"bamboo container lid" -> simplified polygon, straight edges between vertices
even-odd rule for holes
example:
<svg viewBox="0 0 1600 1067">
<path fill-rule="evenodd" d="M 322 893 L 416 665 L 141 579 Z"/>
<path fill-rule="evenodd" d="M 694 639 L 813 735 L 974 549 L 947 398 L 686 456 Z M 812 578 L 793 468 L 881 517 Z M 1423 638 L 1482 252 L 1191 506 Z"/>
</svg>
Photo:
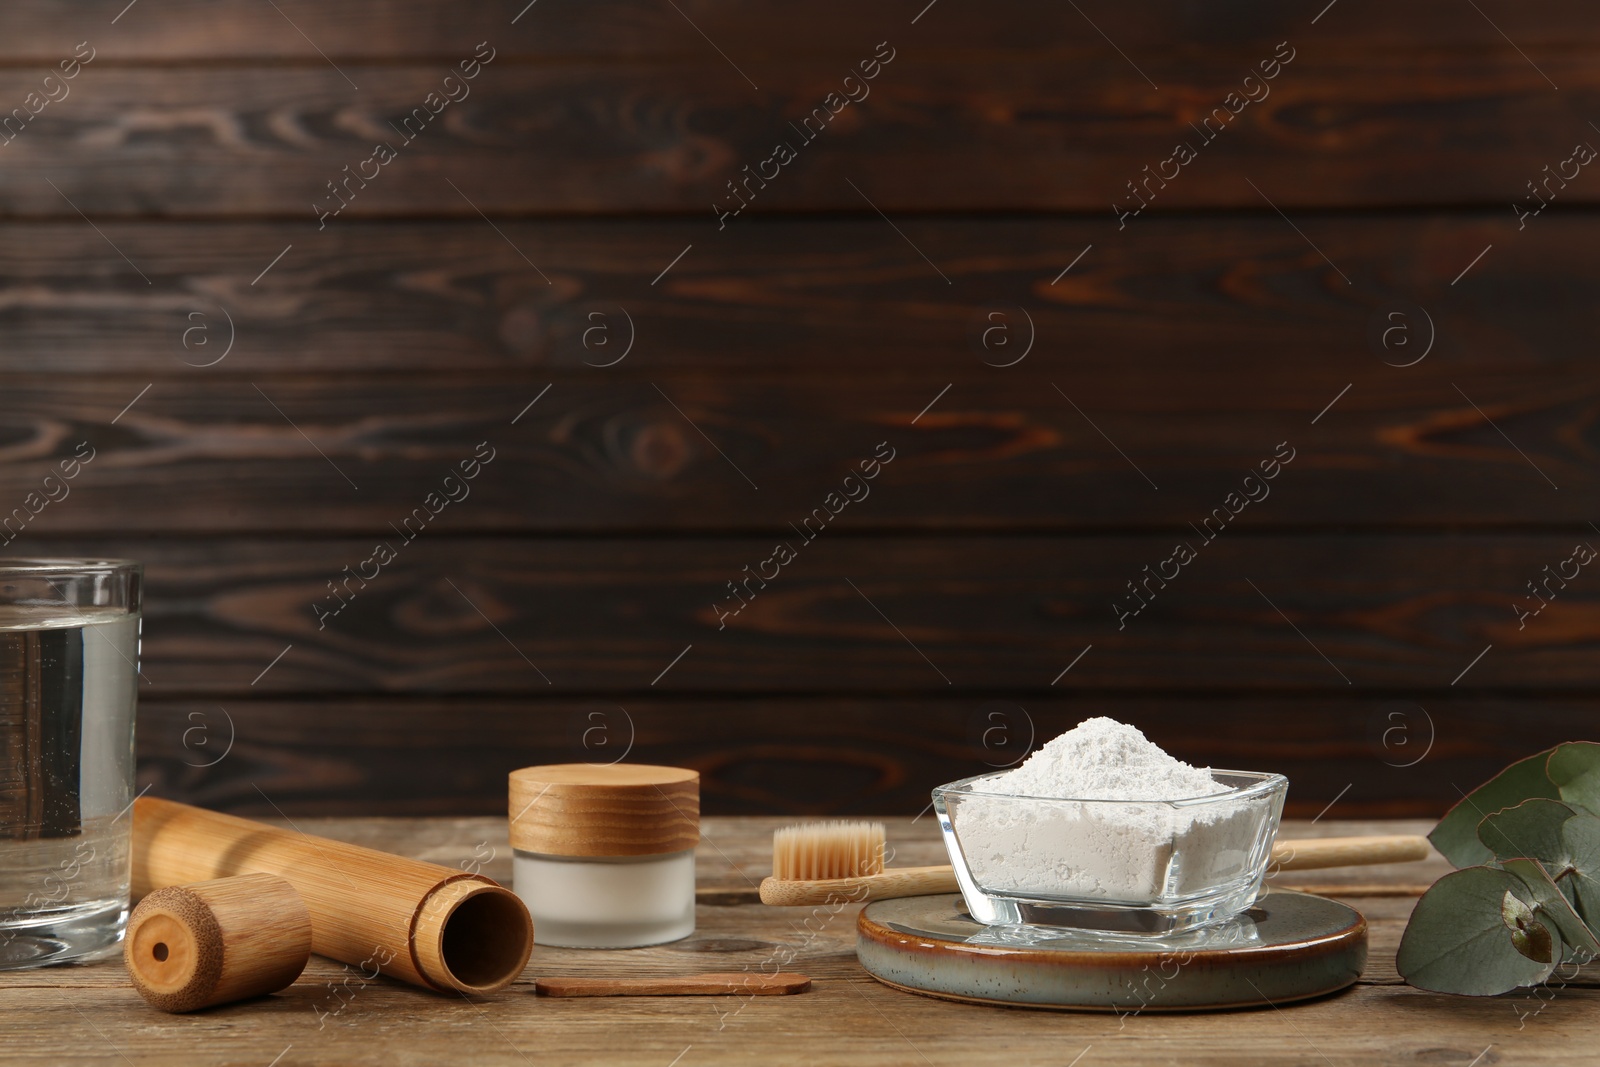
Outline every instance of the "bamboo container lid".
<svg viewBox="0 0 1600 1067">
<path fill-rule="evenodd" d="M 311 952 L 312 932 L 309 910 L 289 882 L 270 874 L 249 874 L 159 889 L 146 896 L 131 914 L 124 943 L 124 960 L 136 990 L 153 1006 L 167 1012 L 183 1012 L 275 992 L 293 983 L 303 971 Z"/>
<path fill-rule="evenodd" d="M 695 848 L 699 840 L 699 775 L 694 770 L 646 764 L 562 764 L 528 767 L 511 772 L 509 793 L 510 841 L 514 849 L 544 855 L 586 857 L 642 856 L 678 852 Z"/>
</svg>

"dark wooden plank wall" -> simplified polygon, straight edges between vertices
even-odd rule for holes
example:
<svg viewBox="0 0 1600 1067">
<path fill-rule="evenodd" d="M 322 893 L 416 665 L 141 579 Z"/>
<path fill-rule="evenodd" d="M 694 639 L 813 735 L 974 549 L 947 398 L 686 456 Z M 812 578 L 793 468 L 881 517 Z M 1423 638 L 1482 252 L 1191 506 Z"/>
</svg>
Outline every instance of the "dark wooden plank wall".
<svg viewBox="0 0 1600 1067">
<path fill-rule="evenodd" d="M 551 0 L 491 4 L 17 0 L 0 16 L 0 360 L 0 506 L 7 553 L 117 552 L 149 561 L 140 775 L 170 795 L 247 812 L 493 812 L 518 764 L 619 755 L 700 766 L 710 811 L 916 812 L 935 783 L 1004 763 L 1088 713 L 1117 715 L 1195 761 L 1287 771 L 1297 813 L 1432 814 L 1508 758 L 1593 730 L 1600 677 L 1600 578 L 1546 579 L 1596 530 L 1600 389 L 1592 335 L 1600 187 L 1574 150 L 1600 141 L 1600 25 L 1587 3 L 1312 3 L 883 5 Z M 858 64 L 894 50 L 869 91 L 806 143 L 794 129 Z M 493 49 L 469 89 L 410 141 L 395 130 L 460 61 Z M 811 542 L 795 528 L 875 452 L 895 457 Z M 727 185 L 781 140 L 798 152 L 736 218 Z M 1196 129 L 1265 61 L 1292 56 L 1212 141 Z M 398 149 L 334 216 L 329 188 L 381 141 Z M 730 592 L 780 541 L 795 551 L 776 577 Z M 1170 180 L 1131 192 L 1181 141 L 1198 149 Z M 1197 557 L 1166 583 L 1145 578 L 1181 540 Z M 65 457 L 93 452 L 69 483 L 44 482 Z M 1214 543 L 1192 527 L 1235 501 Z M 1293 451 L 1265 490 L 1245 475 Z M 465 484 L 444 480 L 473 456 L 490 457 Z M 91 50 L 70 81 L 45 75 Z"/>
</svg>

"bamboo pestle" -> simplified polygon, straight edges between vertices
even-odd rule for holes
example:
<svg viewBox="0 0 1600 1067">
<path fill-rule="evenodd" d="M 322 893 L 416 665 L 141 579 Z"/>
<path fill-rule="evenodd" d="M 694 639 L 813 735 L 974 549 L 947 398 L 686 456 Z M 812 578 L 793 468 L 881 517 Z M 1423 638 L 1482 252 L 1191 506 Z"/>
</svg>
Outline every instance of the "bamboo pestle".
<svg viewBox="0 0 1600 1067">
<path fill-rule="evenodd" d="M 304 900 L 312 923 L 312 951 L 357 966 L 376 966 L 383 974 L 431 989 L 485 994 L 505 987 L 519 976 L 530 955 L 534 932 L 526 908 L 516 895 L 483 876 L 151 797 L 140 797 L 133 807 L 132 889 L 136 897 L 160 888 L 250 873 L 274 874 L 290 883 Z"/>
</svg>

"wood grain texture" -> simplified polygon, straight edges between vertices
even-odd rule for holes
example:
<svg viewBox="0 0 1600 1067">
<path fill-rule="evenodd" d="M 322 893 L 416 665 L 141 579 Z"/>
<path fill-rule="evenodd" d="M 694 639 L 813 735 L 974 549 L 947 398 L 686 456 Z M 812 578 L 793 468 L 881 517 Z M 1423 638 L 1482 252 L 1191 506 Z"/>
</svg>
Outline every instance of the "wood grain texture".
<svg viewBox="0 0 1600 1067">
<path fill-rule="evenodd" d="M 717 233 L 719 213 L 751 204 L 728 228 L 775 211 L 899 212 L 1087 211 L 1116 233 L 1116 211 L 1150 208 L 1128 226 L 1148 225 L 1150 213 L 1203 208 L 1295 208 L 1488 203 L 1513 224 L 1512 201 L 1540 204 L 1527 187 L 1595 136 L 1585 117 L 1600 78 L 1585 54 L 1564 49 L 1544 57 L 1539 71 L 1511 49 L 1381 51 L 1286 45 L 1277 55 L 1294 57 L 1272 80 L 1247 86 L 1260 102 L 1245 103 L 1239 87 L 1275 50 L 1233 47 L 1190 53 L 1164 70 L 1158 92 L 1119 55 L 1097 46 L 1092 56 L 948 58 L 902 42 L 876 51 L 895 58 L 846 105 L 840 89 L 858 61 L 873 59 L 878 38 L 862 36 L 849 57 L 765 62 L 757 93 L 717 60 L 519 66 L 495 59 L 470 81 L 443 81 L 473 50 L 436 65 L 126 67 L 98 60 L 51 89 L 56 101 L 22 108 L 44 76 L 32 67 L 0 71 L 0 116 L 15 116 L 0 145 L 12 179 L 0 191 L 0 209 L 10 215 L 76 218 L 65 197 L 96 218 L 278 216 L 300 222 L 307 240 L 365 217 L 602 214 L 624 212 L 686 212 Z M 1600 201 L 1600 185 L 1569 162 L 1566 177 L 1540 190 L 1562 206 Z M 1185 143 L 1197 158 L 1161 167 Z M 794 160 L 761 165 L 786 143 Z M 397 155 L 367 163 L 381 143 Z"/>
<path fill-rule="evenodd" d="M 619 761 L 600 765 L 571 763 L 518 768 L 510 774 L 508 814 L 511 820 L 513 847 L 524 852 L 561 857 L 603 857 L 658 856 L 693 849 L 699 841 L 699 776 L 691 769 Z"/>
<path fill-rule="evenodd" d="M 525 1066 L 527 1049 L 556 1062 L 633 1064 L 660 1067 L 685 1050 L 699 1063 L 837 1063 L 866 1066 L 926 1059 L 938 1065 L 1068 1061 L 1089 1046 L 1095 1062 L 1131 1067 L 1180 1061 L 1214 1067 L 1270 1067 L 1293 1062 L 1351 1065 L 1469 1061 L 1487 1048 L 1499 1061 L 1556 1066 L 1582 1061 L 1600 992 L 1591 973 L 1560 989 L 1487 1001 L 1432 994 L 1402 986 L 1393 970 L 1394 951 L 1414 900 L 1404 897 L 1349 898 L 1371 924 L 1371 950 L 1364 978 L 1347 994 L 1271 1012 L 1177 1015 L 1086 1016 L 964 1008 L 895 992 L 866 978 L 853 958 L 855 910 L 776 912 L 753 903 L 700 905 L 696 937 L 670 945 L 620 953 L 540 948 L 526 977 L 506 993 L 471 1005 L 457 998 L 428 997 L 400 984 L 364 981 L 329 961 L 316 957 L 300 982 L 268 1000 L 182 1018 L 156 1017 L 133 995 L 117 963 L 0 974 L 0 986 L 16 1009 L 0 1023 L 11 1061 L 24 1064 L 129 1062 L 149 1063 L 269 1062 L 292 1044 L 295 1062 L 387 1066 L 413 1058 Z M 815 983 L 806 996 L 712 1001 L 663 998 L 535 999 L 532 985 L 539 975 L 671 977 L 713 970 L 767 972 L 777 967 L 805 972 Z M 498 853 L 484 873 L 510 869 L 503 820 L 305 820 L 305 829 L 452 865 L 474 863 L 477 843 Z M 751 889 L 744 877 L 762 875 L 774 820 L 710 820 L 700 854 L 701 888 Z M 899 819 L 890 832 L 906 854 L 930 858 L 943 852 L 931 823 Z M 1419 830 L 1419 823 L 1342 823 L 1328 817 L 1308 829 L 1336 834 Z"/>
<path fill-rule="evenodd" d="M 1073 688 L 1238 691 L 1444 689 L 1465 672 L 1473 689 L 1588 693 L 1596 687 L 1596 593 L 1575 582 L 1530 622 L 1520 624 L 1513 603 L 1533 604 L 1524 585 L 1569 556 L 1574 538 L 1553 535 L 1449 536 L 1257 536 L 1227 530 L 1120 630 L 1115 604 L 1142 570 L 1170 556 L 1179 534 L 1060 538 L 829 538 L 826 531 L 742 609 L 726 585 L 773 552 L 771 539 L 549 539 L 531 548 L 519 541 L 419 537 L 366 586 L 344 585 L 344 570 L 374 556 L 370 543 L 354 540 L 118 542 L 119 554 L 145 562 L 144 672 L 161 695 L 307 692 L 627 694 L 655 691 L 751 693 L 1041 692 L 1091 643 L 1094 650 L 1071 668 Z M 338 615 L 328 582 L 352 595 Z M 61 551 L 77 552 L 92 542 L 62 542 Z"/>
<path fill-rule="evenodd" d="M 146 712 L 177 740 L 146 745 L 148 778 L 257 811 L 262 780 L 296 810 L 497 811 L 510 766 L 570 757 L 569 720 L 600 705 L 672 712 L 642 728 L 650 758 L 703 770 L 711 810 L 921 809 L 929 783 L 960 776 L 976 756 L 964 734 L 982 701 L 1045 699 L 1062 728 L 1100 704 L 1156 722 L 1166 743 L 1294 771 L 1306 814 L 1334 798 L 1375 811 L 1431 812 L 1504 760 L 1499 723 L 1517 720 L 1530 749 L 1592 729 L 1596 596 L 1580 577 L 1525 627 L 1515 617 L 1528 585 L 1592 532 L 1600 393 L 1588 356 L 1600 185 L 1584 172 L 1523 227 L 1512 205 L 1593 133 L 1600 24 L 1581 0 L 1239 3 L 895 5 L 546 0 L 451 8 L 433 1 L 16 0 L 0 7 L 0 212 L 0 538 L 9 552 L 108 552 L 151 560 Z M 1285 439 L 1297 463 L 1125 631 L 1109 603 Z M 713 603 L 880 440 L 898 449 L 895 465 L 724 631 Z M 746 164 L 754 167 L 883 40 L 896 59 L 724 229 L 711 205 Z M 498 459 L 324 629 L 311 610 L 483 440 Z M 1282 41 L 1293 63 L 1126 226 L 1127 183 L 1167 157 Z M 394 129 L 483 41 L 496 58 L 414 141 Z M 325 186 L 392 137 L 400 154 L 319 229 Z M 191 699 L 249 716 L 230 757 L 192 747 Z M 1037 343 L 1017 366 L 977 343 L 995 308 L 1030 319 Z M 48 69 L 87 40 L 98 52 L 59 98 L 22 123 Z M 33 509 L 80 441 L 97 452 L 66 497 Z M 1408 743 L 1421 710 L 1436 745 L 1420 763 L 1391 744 L 1397 711 Z M 1400 309 L 1412 348 L 1383 350 L 1372 339 Z M 951 717 L 923 741 L 927 706 Z M 756 726 L 753 705 L 794 719 Z"/>
<path fill-rule="evenodd" d="M 1600 299 L 1600 283 L 1587 268 L 1600 220 L 1583 211 L 1535 219 L 1520 234 L 1510 211 L 1303 216 L 1298 223 L 1353 284 L 1263 204 L 1260 214 L 1140 218 L 1119 234 L 1114 219 L 902 217 L 898 224 L 953 282 L 949 286 L 883 220 L 749 217 L 719 234 L 714 220 L 498 221 L 510 244 L 483 222 L 353 222 L 317 234 L 315 224 L 103 222 L 99 227 L 151 281 L 149 285 L 83 221 L 9 224 L 0 251 L 0 323 L 6 331 L 6 392 L 29 385 L 10 376 L 32 372 L 65 389 L 72 374 L 170 380 L 203 393 L 221 379 L 262 380 L 297 371 L 378 388 L 400 371 L 577 373 L 606 384 L 631 375 L 663 382 L 697 371 L 723 379 L 822 376 L 841 394 L 871 371 L 907 383 L 911 416 L 956 375 L 974 381 L 1058 381 L 1069 394 L 1104 383 L 1099 403 L 1141 404 L 1154 397 L 1175 410 L 1198 388 L 1259 410 L 1305 410 L 1307 422 L 1347 383 L 1449 390 L 1449 373 L 1492 372 L 1503 385 L 1535 390 L 1547 373 L 1557 394 L 1576 385 L 1587 325 L 1579 309 Z M 1404 304 L 1422 305 L 1435 324 L 1436 348 L 1409 368 L 1423 348 L 1372 348 L 1368 326 Z M 1010 351 L 980 345 L 988 311 L 1009 309 Z M 133 396 L 129 393 L 74 417 L 109 423 Z M 1037 345 L 1012 368 L 1027 325 L 1017 307 L 1032 317 Z M 1427 324 L 1410 309 L 1406 339 L 1423 346 Z M 19 392 L 18 413 L 50 399 Z M 1451 284 L 1490 243 L 1495 246 L 1457 284 Z"/>
<path fill-rule="evenodd" d="M 51 538 L 115 528 L 127 534 L 354 535 L 388 538 L 533 533 L 788 534 L 822 508 L 830 532 L 1190 532 L 1242 486 L 1261 497 L 1234 520 L 1239 530 L 1513 527 L 1585 532 L 1600 485 L 1600 382 L 1584 359 L 1503 359 L 1484 367 L 1355 368 L 1356 384 L 1320 368 L 1289 377 L 1274 352 L 1201 368 L 1181 349 L 1102 374 L 1053 362 L 949 379 L 835 374 L 720 380 L 700 375 L 600 380 L 567 375 L 391 376 L 373 383 L 312 377 L 190 380 L 172 383 L 125 377 L 12 380 L 0 425 L 0 535 L 12 551 L 42 551 Z M 1265 486 L 1243 481 L 1276 453 L 1295 457 Z M 61 479 L 60 463 L 93 454 L 74 480 Z M 1347 385 L 1353 386 L 1315 426 L 1311 420 Z M 137 396 L 139 400 L 113 427 L 105 424 Z"/>
<path fill-rule="evenodd" d="M 1386 48 L 1471 46 L 1512 53 L 1512 47 L 1485 18 L 1466 19 L 1452 0 L 1416 0 L 1399 8 L 1376 0 L 1339 0 L 1337 18 L 1317 4 L 1288 6 L 1268 0 L 1239 0 L 1224 7 L 1203 8 L 1177 0 L 1153 0 L 1135 11 L 1099 0 L 1060 8 L 1016 0 L 999 0 L 980 9 L 954 6 L 923 14 L 921 4 L 863 6 L 846 0 L 820 0 L 799 11 L 780 0 L 687 0 L 674 8 L 647 0 L 540 0 L 534 9 L 513 0 L 458 10 L 427 0 L 351 0 L 335 6 L 308 0 L 278 0 L 264 7 L 245 0 L 173 0 L 161 5 L 142 4 L 123 14 L 127 0 L 15 0 L 0 11 L 0 58 L 13 62 L 51 60 L 88 34 L 122 62 L 264 60 L 326 65 L 325 59 L 450 58 L 487 37 L 508 56 L 530 59 L 594 56 L 637 61 L 662 56 L 692 57 L 711 67 L 723 63 L 695 26 L 734 56 L 829 55 L 847 51 L 851 35 L 875 42 L 890 33 L 931 51 L 1071 52 L 1078 55 L 1116 54 L 1093 27 L 1097 26 L 1161 80 L 1160 58 L 1173 63 L 1200 48 L 1269 47 L 1285 37 L 1332 43 L 1358 42 Z M 1545 60 L 1549 51 L 1593 43 L 1600 35 L 1584 0 L 1540 0 L 1521 9 L 1486 8 L 1513 39 Z M 732 67 L 722 66 L 731 83 L 739 80 Z"/>
<path fill-rule="evenodd" d="M 1283 772 L 1290 780 L 1288 811 L 1302 816 L 1355 814 L 1440 816 L 1459 794 L 1494 775 L 1507 761 L 1590 733 L 1597 703 L 1592 697 L 1498 696 L 1456 691 L 1352 696 L 1309 694 L 1198 696 L 1073 692 L 1072 672 L 1050 693 L 922 697 L 632 696 L 614 703 L 592 698 L 378 697 L 249 701 L 221 695 L 211 700 L 140 699 L 139 784 L 163 796 L 252 816 L 382 813 L 394 815 L 504 813 L 508 771 L 535 762 L 628 759 L 693 767 L 701 772 L 704 811 L 837 817 L 887 811 L 926 816 L 932 786 L 1008 765 L 1089 715 L 1102 714 L 1135 724 L 1170 752 L 1199 765 Z M 1508 749 L 1502 732 L 1504 722 L 1516 721 L 1519 739 Z M 898 855 L 896 863 L 944 862 Z"/>
</svg>

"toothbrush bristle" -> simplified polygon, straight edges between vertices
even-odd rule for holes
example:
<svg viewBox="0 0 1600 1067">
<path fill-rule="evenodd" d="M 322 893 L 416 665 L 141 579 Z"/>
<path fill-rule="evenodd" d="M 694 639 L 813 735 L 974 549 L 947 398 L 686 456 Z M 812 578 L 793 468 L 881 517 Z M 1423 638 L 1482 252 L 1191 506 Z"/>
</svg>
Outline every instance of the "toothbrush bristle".
<svg viewBox="0 0 1600 1067">
<path fill-rule="evenodd" d="M 834 820 L 780 828 L 773 833 L 773 876 L 779 880 L 806 881 L 848 878 L 883 873 L 887 846 L 885 825 L 880 822 Z"/>
</svg>

